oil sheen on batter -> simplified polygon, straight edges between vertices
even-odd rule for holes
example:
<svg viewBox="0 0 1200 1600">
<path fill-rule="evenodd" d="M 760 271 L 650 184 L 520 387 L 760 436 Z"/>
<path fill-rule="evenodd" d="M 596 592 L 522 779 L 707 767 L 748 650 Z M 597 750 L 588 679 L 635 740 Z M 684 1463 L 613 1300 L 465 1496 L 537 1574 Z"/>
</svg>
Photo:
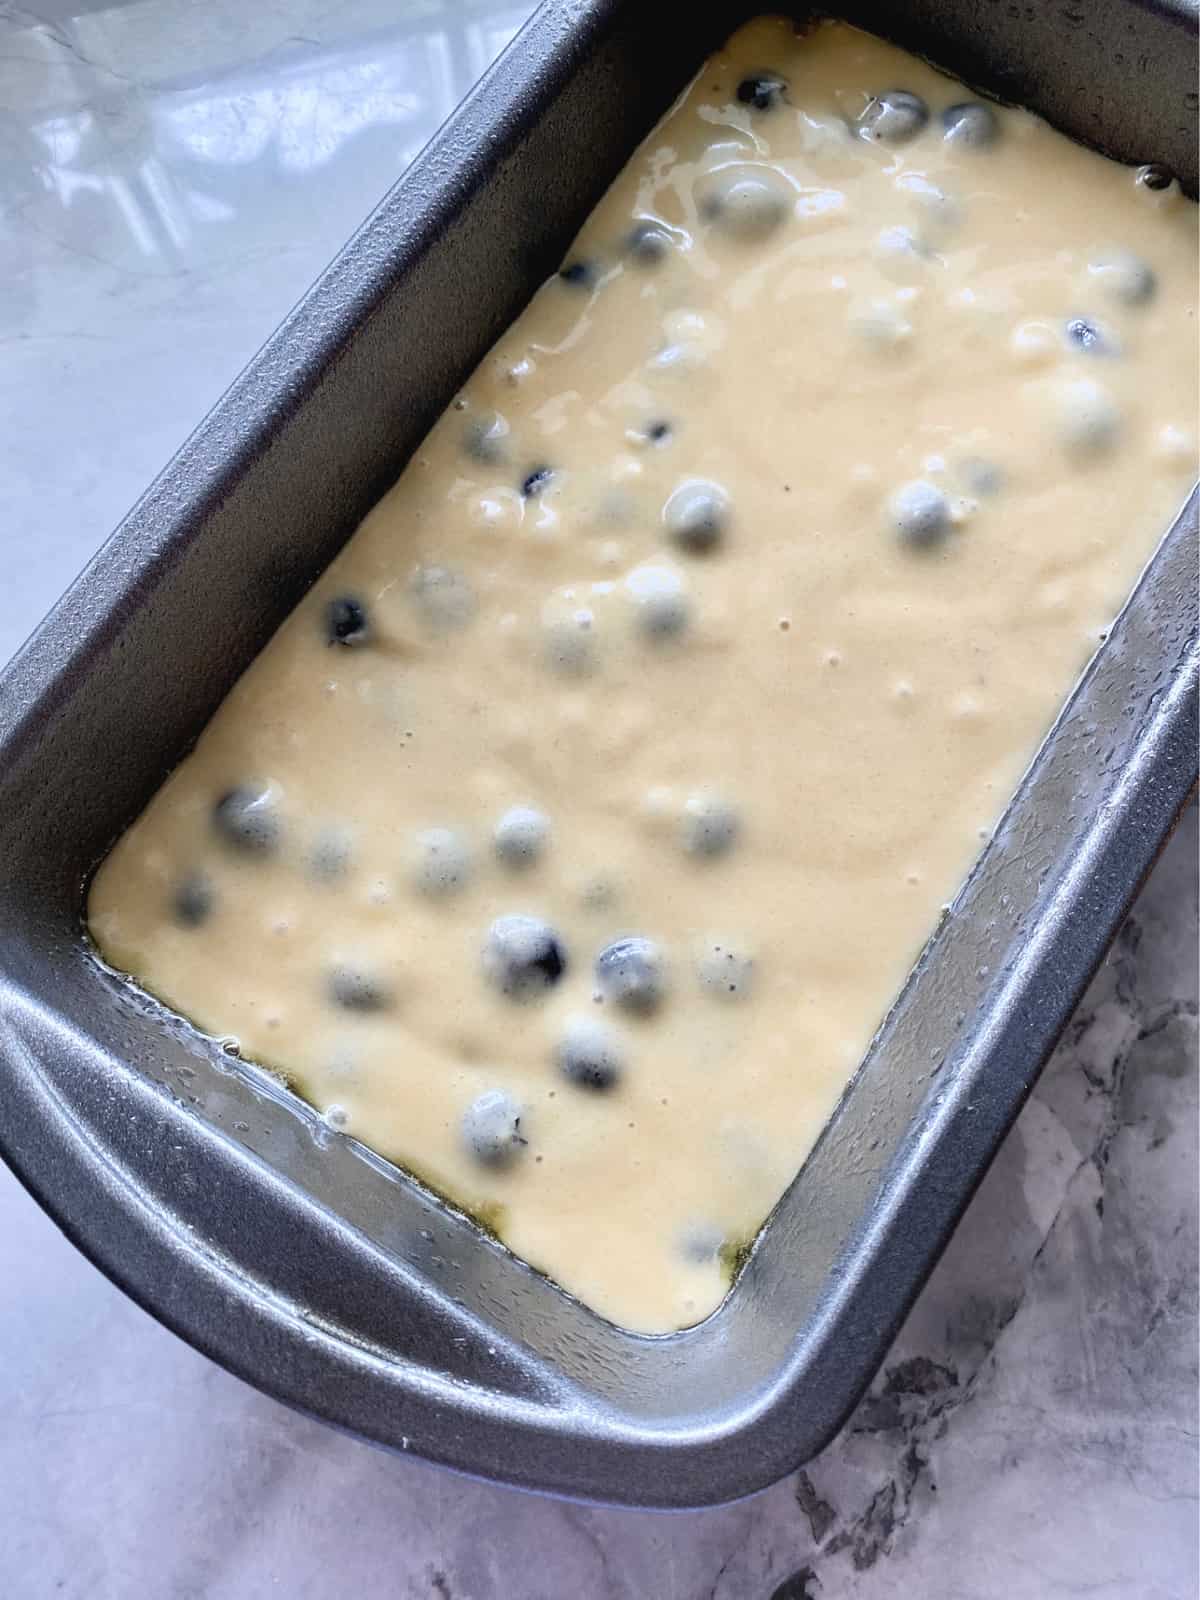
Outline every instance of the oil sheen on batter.
<svg viewBox="0 0 1200 1600">
<path fill-rule="evenodd" d="M 566 262 L 485 361 L 385 498 L 237 685 L 197 745 L 100 869 L 90 895 L 90 928 L 105 958 L 200 1025 L 281 1074 L 328 1118 L 493 1224 L 511 1248 L 616 1323 L 651 1332 L 698 1321 L 726 1292 L 730 1253 L 753 1235 L 804 1159 L 931 929 L 1191 483 L 1195 468 L 1195 210 L 1158 170 L 1128 171 L 1074 145 L 1030 115 L 987 105 L 908 55 L 840 24 L 807 33 L 770 19 L 739 31 L 646 141 L 587 223 Z"/>
</svg>

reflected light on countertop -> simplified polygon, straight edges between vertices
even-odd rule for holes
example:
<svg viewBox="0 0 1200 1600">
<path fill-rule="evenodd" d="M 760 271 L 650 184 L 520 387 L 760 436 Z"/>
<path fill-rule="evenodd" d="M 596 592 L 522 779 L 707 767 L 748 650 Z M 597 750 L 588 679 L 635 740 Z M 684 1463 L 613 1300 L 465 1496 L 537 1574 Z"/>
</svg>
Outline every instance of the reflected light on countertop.
<svg viewBox="0 0 1200 1600">
<path fill-rule="evenodd" d="M 237 0 L 141 0 L 93 7 L 87 0 L 31 0 L 12 12 L 0 6 L 0 409 L 0 471 L 7 523 L 20 531 L 5 554 L 0 662 L 12 652 L 224 389 L 525 20 L 533 6 L 484 0 L 349 0 L 340 8 L 303 0 L 247 8 Z"/>
</svg>

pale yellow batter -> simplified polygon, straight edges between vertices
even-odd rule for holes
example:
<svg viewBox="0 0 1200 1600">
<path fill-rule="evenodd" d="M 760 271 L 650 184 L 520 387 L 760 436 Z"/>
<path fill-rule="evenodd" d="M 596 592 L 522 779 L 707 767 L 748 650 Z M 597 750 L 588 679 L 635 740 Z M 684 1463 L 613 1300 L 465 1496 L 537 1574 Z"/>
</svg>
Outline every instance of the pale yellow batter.
<svg viewBox="0 0 1200 1600">
<path fill-rule="evenodd" d="M 241 680 L 196 747 L 100 869 L 90 895 L 90 927 L 105 958 L 206 1028 L 282 1074 L 329 1118 L 491 1223 L 510 1247 L 618 1324 L 656 1331 L 701 1319 L 724 1295 L 730 1265 L 798 1169 L 918 953 L 1050 723 L 1195 475 L 1195 209 L 1178 194 L 1075 146 L 1028 114 L 991 107 L 904 53 L 840 24 L 798 37 L 786 23 L 765 20 L 740 31 L 645 142 L 584 228 L 562 273 L 542 288 L 347 547 Z M 652 942 L 599 964 L 600 952 L 627 935 Z"/>
</svg>

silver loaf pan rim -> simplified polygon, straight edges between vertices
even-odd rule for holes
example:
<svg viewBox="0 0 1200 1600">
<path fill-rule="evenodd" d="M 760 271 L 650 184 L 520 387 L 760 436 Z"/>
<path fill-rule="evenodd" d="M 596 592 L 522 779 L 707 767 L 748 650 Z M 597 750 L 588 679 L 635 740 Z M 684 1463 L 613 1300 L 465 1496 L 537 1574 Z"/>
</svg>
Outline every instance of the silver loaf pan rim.
<svg viewBox="0 0 1200 1600">
<path fill-rule="evenodd" d="M 619 1331 L 578 1305 L 421 1188 L 102 968 L 88 950 L 80 914 L 87 875 L 188 748 L 237 676 L 390 481 L 459 384 L 557 260 L 602 190 L 709 49 L 759 7 L 720 2 L 691 8 L 683 39 L 664 0 L 548 0 L 162 473 L 0 679 L 0 1154 L 77 1246 L 135 1300 L 197 1348 L 280 1400 L 374 1441 L 473 1473 L 583 1499 L 672 1508 L 729 1501 L 766 1485 L 812 1456 L 836 1431 L 872 1377 L 1196 783 L 1196 496 L 1180 516 L 1047 740 L 996 836 L 929 945 L 820 1142 L 762 1232 L 721 1309 L 699 1327 L 653 1340 Z M 829 7 L 1127 161 L 1163 160 L 1195 191 L 1196 10 L 1187 4 L 1122 0 L 1022 11 L 973 0 Z"/>
</svg>

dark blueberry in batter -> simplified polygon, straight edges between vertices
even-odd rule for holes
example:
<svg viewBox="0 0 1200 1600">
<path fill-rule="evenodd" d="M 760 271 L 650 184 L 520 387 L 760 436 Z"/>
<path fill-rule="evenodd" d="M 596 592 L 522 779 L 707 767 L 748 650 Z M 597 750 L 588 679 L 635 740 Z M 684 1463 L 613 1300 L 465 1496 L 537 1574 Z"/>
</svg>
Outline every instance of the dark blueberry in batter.
<svg viewBox="0 0 1200 1600">
<path fill-rule="evenodd" d="M 503 462 L 507 456 L 506 442 L 509 431 L 508 423 L 494 411 L 469 420 L 464 433 L 464 449 L 469 456 L 483 464 L 494 465 Z"/>
<path fill-rule="evenodd" d="M 1156 163 L 1151 163 L 1141 167 L 1136 174 L 1136 182 L 1141 186 L 1154 192 L 1160 192 L 1169 189 L 1174 180 L 1174 176 L 1166 167 Z"/>
<path fill-rule="evenodd" d="M 672 428 L 669 422 L 662 420 L 657 420 L 648 424 L 645 429 L 645 437 L 651 442 L 657 444 L 665 443 L 670 437 L 672 433 Z"/>
<path fill-rule="evenodd" d="M 856 129 L 860 136 L 871 141 L 897 145 L 907 143 L 919 134 L 925 126 L 929 116 L 928 107 L 921 98 L 907 91 L 890 90 L 871 98 L 857 120 Z"/>
<path fill-rule="evenodd" d="M 729 517 L 729 499 L 720 486 L 704 480 L 691 480 L 681 484 L 671 495 L 663 508 L 663 522 L 672 541 L 692 554 L 706 554 L 716 548 L 723 538 Z"/>
<path fill-rule="evenodd" d="M 491 982 L 503 993 L 513 999 L 528 1000 L 535 998 L 557 983 L 567 969 L 566 950 L 558 936 L 546 923 L 535 917 L 517 914 L 499 917 L 491 926 L 484 949 L 484 970 Z"/>
<path fill-rule="evenodd" d="M 328 644 L 350 647 L 361 645 L 367 641 L 370 632 L 366 607 L 361 600 L 351 596 L 340 596 L 332 599 L 327 603 L 325 613 Z"/>
<path fill-rule="evenodd" d="M 592 264 L 582 261 L 573 261 L 562 268 L 559 273 L 560 279 L 569 286 L 582 289 L 590 288 L 594 286 L 596 279 L 596 270 Z"/>
<path fill-rule="evenodd" d="M 767 73 L 749 75 L 739 83 L 736 93 L 738 102 L 760 111 L 764 111 L 774 108 L 783 98 L 787 86 L 785 80 L 775 74 Z"/>
<path fill-rule="evenodd" d="M 995 114 L 989 106 L 980 102 L 968 102 L 950 106 L 942 114 L 944 140 L 970 148 L 981 148 L 993 143 L 999 134 L 999 124 Z"/>
<path fill-rule="evenodd" d="M 602 950 L 596 961 L 595 974 L 599 988 L 603 996 L 626 1011 L 647 1016 L 658 1008 L 665 993 L 665 974 L 663 957 L 659 948 L 652 940 L 639 936 L 631 936 L 616 941 Z"/>
<path fill-rule="evenodd" d="M 269 856 L 277 849 L 281 830 L 280 821 L 270 789 L 239 785 L 225 793 L 217 802 L 213 812 L 213 827 L 228 846 L 248 856 Z"/>
<path fill-rule="evenodd" d="M 648 266 L 658 264 L 673 247 L 673 239 L 665 228 L 649 220 L 644 220 L 635 225 L 628 238 L 628 252 L 638 266 Z"/>
<path fill-rule="evenodd" d="M 588 1017 L 575 1017 L 568 1020 L 556 1051 L 556 1061 L 561 1072 L 573 1083 L 592 1090 L 606 1090 L 614 1086 L 621 1076 L 624 1063 L 620 1045 L 612 1033 L 603 1023 Z"/>
<path fill-rule="evenodd" d="M 386 1009 L 389 1003 L 389 996 L 385 985 L 377 978 L 357 967 L 340 964 L 331 969 L 328 978 L 329 994 L 334 1003 L 347 1010 L 360 1013 L 372 1013 Z"/>
<path fill-rule="evenodd" d="M 544 465 L 538 465 L 524 479 L 521 486 L 521 494 L 527 498 L 534 498 L 540 495 L 550 484 L 554 477 L 554 469 Z"/>
<path fill-rule="evenodd" d="M 1084 318 L 1074 318 L 1066 324 L 1066 335 L 1069 342 L 1075 347 L 1083 351 L 1094 354 L 1109 353 L 1111 348 L 1101 329 L 1091 320 Z"/>
<path fill-rule="evenodd" d="M 207 876 L 199 871 L 188 874 L 177 886 L 171 899 L 176 922 L 185 927 L 194 928 L 206 921 L 211 913 L 215 898 L 211 882 Z"/>
</svg>

